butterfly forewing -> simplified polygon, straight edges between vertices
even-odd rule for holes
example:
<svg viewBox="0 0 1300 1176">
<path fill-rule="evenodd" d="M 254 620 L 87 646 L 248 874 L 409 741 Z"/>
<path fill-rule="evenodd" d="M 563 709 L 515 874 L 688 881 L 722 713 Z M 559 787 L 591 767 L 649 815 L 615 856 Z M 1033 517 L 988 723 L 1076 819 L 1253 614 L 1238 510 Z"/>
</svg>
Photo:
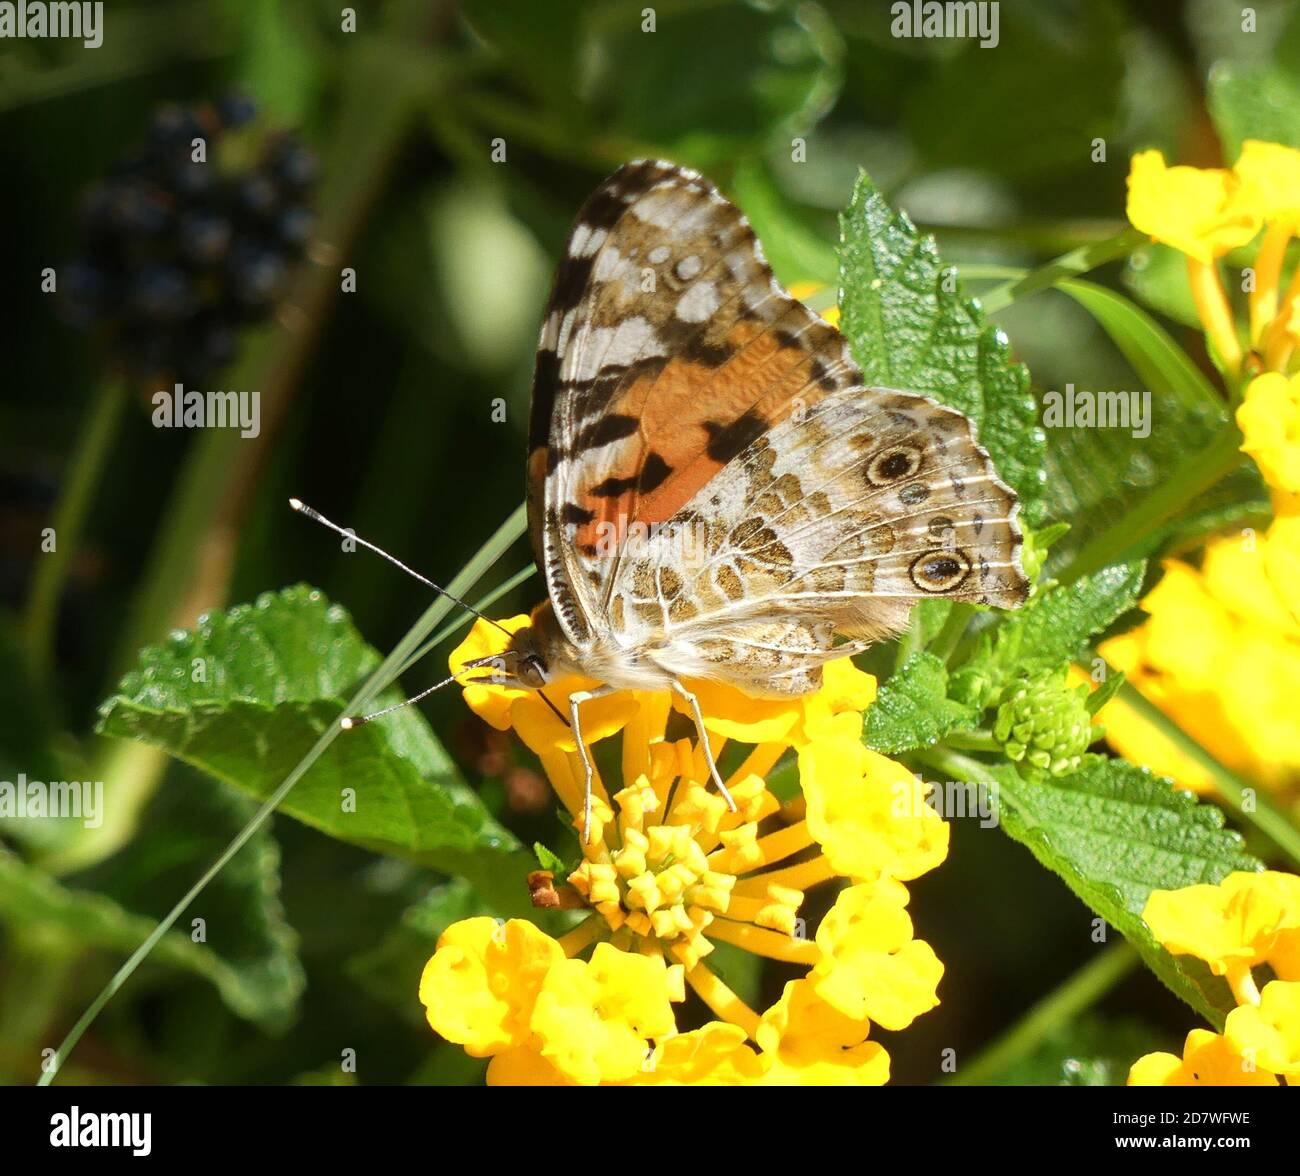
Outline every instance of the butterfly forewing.
<svg viewBox="0 0 1300 1176">
<path fill-rule="evenodd" d="M 529 468 L 530 500 L 534 539 L 561 621 L 579 644 L 594 616 L 609 607 L 609 587 L 628 528 L 660 525 L 675 514 L 732 459 L 791 410 L 825 395 L 855 377 L 835 330 L 777 286 L 748 221 L 706 181 L 692 172 L 659 162 L 635 162 L 620 169 L 597 190 L 580 213 L 557 277 L 541 336 L 533 397 Z"/>
</svg>

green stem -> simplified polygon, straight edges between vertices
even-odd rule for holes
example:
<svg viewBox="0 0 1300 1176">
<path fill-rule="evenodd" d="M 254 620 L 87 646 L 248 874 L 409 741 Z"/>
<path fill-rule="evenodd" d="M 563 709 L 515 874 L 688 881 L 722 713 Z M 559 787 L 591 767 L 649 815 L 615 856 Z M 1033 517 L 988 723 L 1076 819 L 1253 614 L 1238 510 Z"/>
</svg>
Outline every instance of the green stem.
<svg viewBox="0 0 1300 1176">
<path fill-rule="evenodd" d="M 902 667 L 912 655 L 923 650 L 923 631 L 924 627 L 920 609 L 913 609 L 910 624 L 899 639 L 896 651 L 894 667 L 896 671 Z"/>
<path fill-rule="evenodd" d="M 991 731 L 983 729 L 964 731 L 953 731 L 944 737 L 943 742 L 949 747 L 955 749 L 988 752 L 1001 753 L 1001 746 L 994 737 Z"/>
<path fill-rule="evenodd" d="M 326 751 L 343 728 L 332 722 L 312 747 L 261 806 L 207 870 L 161 920 L 137 950 L 121 966 L 67 1034 L 48 1067 L 41 1074 L 38 1085 L 47 1087 L 53 1080 L 73 1048 L 98 1015 L 190 905 L 266 821 L 304 775 Z M 358 714 L 396 678 L 402 666 L 453 607 L 448 597 L 437 598 L 348 703 L 340 714 Z M 448 593 L 462 597 L 525 531 L 525 509 L 520 505 L 448 586 Z"/>
<path fill-rule="evenodd" d="M 1120 233 L 1122 223 L 1112 219 L 1093 219 L 1081 218 L 1072 220 L 993 224 L 959 224 L 935 222 L 919 222 L 916 226 L 919 231 L 935 236 L 942 246 L 945 242 L 998 242 L 1016 245 L 1025 250 L 1048 255 L 1102 245 Z M 967 276 L 964 264 L 961 268 L 963 276 Z"/>
<path fill-rule="evenodd" d="M 71 558 L 76 550 L 94 496 L 112 452 L 129 394 L 128 386 L 122 381 L 112 381 L 95 397 L 67 465 L 68 475 L 63 484 L 52 520 L 55 548 L 38 561 L 24 617 L 24 630 L 33 669 L 39 676 L 47 673 L 53 659 L 54 633 L 62 589 Z"/>
<path fill-rule="evenodd" d="M 1239 815 L 1242 820 L 1256 828 L 1290 859 L 1294 866 L 1300 867 L 1300 830 L 1266 798 L 1259 795 L 1259 788 L 1245 782 L 1224 765 L 1192 736 L 1126 680 L 1120 687 L 1117 695 L 1209 775 L 1216 794 Z"/>
<path fill-rule="evenodd" d="M 962 637 L 965 633 L 974 615 L 974 606 L 958 601 L 953 606 L 941 629 L 929 646 L 929 651 L 945 662 L 949 662 Z"/>
<path fill-rule="evenodd" d="M 1161 525 L 1242 462 L 1240 431 L 1231 422 L 1208 447 L 1188 458 L 1114 526 L 1106 529 L 1083 547 L 1070 564 L 1058 577 L 1063 582 L 1069 582 L 1106 565 L 1145 554 L 1148 541 Z"/>
<path fill-rule="evenodd" d="M 1128 255 L 1147 242 L 1147 238 L 1136 230 L 1128 228 L 1112 237 L 1072 250 L 1025 274 L 1010 279 L 979 296 L 979 300 L 986 314 L 993 315 L 1022 298 L 1057 284 L 1061 280 L 1087 272 L 1105 263 Z"/>
<path fill-rule="evenodd" d="M 943 1085 L 966 1086 L 989 1085 L 1030 1054 L 1055 1031 L 1091 1007 L 1136 967 L 1139 957 L 1125 940 L 1108 946 L 1064 983 L 1030 1009 L 1023 1018 L 982 1051 L 971 1064 L 946 1080 Z"/>
</svg>

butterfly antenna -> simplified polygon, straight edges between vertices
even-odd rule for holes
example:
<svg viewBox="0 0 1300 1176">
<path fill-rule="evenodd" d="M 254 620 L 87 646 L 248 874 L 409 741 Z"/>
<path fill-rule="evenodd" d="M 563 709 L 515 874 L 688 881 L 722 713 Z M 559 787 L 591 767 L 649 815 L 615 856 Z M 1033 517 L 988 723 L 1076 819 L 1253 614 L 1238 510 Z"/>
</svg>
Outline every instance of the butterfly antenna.
<svg viewBox="0 0 1300 1176">
<path fill-rule="evenodd" d="M 290 498 L 289 503 L 293 510 L 374 552 L 418 581 L 443 596 L 462 609 L 508 634 L 509 630 L 464 601 L 449 592 L 376 545 L 358 536 L 352 531 L 339 526 L 297 498 Z"/>
<path fill-rule="evenodd" d="M 339 720 L 343 730 L 350 730 L 385 716 L 395 711 L 419 702 L 438 690 L 457 681 L 457 674 L 452 675 L 410 698 L 376 712 L 360 716 L 345 716 Z M 467 666 L 457 672 L 462 673 L 471 668 Z"/>
</svg>

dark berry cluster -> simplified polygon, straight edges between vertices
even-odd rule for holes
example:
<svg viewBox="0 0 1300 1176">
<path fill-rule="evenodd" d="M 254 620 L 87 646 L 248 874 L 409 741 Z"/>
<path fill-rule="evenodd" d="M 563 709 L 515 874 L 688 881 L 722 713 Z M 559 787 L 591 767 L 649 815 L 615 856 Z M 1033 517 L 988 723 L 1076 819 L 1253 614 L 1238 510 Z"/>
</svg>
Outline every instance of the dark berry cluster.
<svg viewBox="0 0 1300 1176">
<path fill-rule="evenodd" d="M 147 142 L 87 190 L 80 213 L 81 244 L 78 256 L 60 271 L 60 288 L 69 320 L 101 338 L 111 361 L 134 379 L 197 382 L 217 371 L 234 356 L 238 328 L 266 317 L 284 292 L 289 270 L 303 256 L 313 224 L 308 202 L 317 171 L 316 156 L 290 131 L 256 138 L 250 127 L 257 109 L 246 97 L 234 95 L 190 108 L 167 104 L 155 111 Z M 203 139 L 207 161 L 194 161 L 194 140 Z"/>
</svg>

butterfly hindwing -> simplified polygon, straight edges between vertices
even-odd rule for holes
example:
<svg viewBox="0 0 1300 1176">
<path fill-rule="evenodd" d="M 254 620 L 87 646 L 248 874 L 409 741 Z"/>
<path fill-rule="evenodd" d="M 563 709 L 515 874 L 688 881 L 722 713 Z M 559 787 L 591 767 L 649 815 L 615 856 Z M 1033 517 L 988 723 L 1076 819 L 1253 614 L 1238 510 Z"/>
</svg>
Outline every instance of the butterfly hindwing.
<svg viewBox="0 0 1300 1176">
<path fill-rule="evenodd" d="M 852 650 L 832 644 L 835 634 L 867 642 L 884 638 L 904 627 L 911 605 L 930 596 L 1013 608 L 1024 601 L 1029 587 L 1019 565 L 1018 501 L 999 479 L 963 415 L 916 394 L 859 387 L 836 393 L 757 439 L 620 567 L 613 595 L 613 617 L 634 640 L 663 646 L 657 660 L 685 676 L 721 677 L 755 694 L 800 694 L 816 687 L 821 663 Z"/>
</svg>

